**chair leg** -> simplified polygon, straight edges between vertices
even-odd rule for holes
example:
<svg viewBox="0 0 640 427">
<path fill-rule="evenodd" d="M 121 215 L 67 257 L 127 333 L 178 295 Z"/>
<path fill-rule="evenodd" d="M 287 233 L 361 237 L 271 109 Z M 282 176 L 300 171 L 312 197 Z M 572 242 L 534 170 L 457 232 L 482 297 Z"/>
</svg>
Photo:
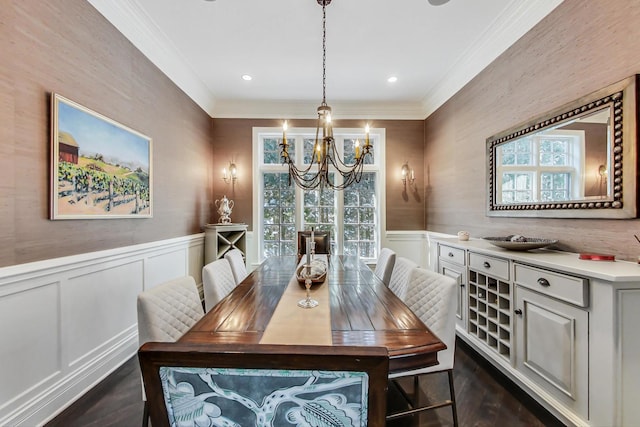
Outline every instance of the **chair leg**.
<svg viewBox="0 0 640 427">
<path fill-rule="evenodd" d="M 458 427 L 458 423 L 457 410 L 455 394 L 454 387 L 453 375 L 453 371 L 454 370 L 450 369 L 448 370 L 448 374 L 450 393 L 450 399 L 452 403 L 451 405 L 452 409 L 452 413 L 453 417 L 454 427 Z"/>
<path fill-rule="evenodd" d="M 149 415 L 149 410 L 147 401 L 145 399 L 144 404 L 143 416 L 142 425 L 144 427 L 148 427 Z"/>
</svg>

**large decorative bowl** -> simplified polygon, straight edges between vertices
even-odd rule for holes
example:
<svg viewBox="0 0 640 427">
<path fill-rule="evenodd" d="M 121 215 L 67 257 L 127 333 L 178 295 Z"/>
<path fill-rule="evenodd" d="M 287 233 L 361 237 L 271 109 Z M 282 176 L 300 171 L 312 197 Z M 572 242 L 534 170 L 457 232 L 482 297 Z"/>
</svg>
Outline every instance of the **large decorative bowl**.
<svg viewBox="0 0 640 427">
<path fill-rule="evenodd" d="M 315 260 L 311 264 L 311 273 L 310 277 L 312 284 L 324 283 L 327 273 L 326 264 L 320 261 Z M 305 285 L 306 275 L 306 268 L 304 265 L 300 265 L 296 270 L 296 277 L 298 281 L 301 285 Z"/>
<path fill-rule="evenodd" d="M 508 236 L 503 237 L 484 237 L 483 239 L 495 246 L 509 250 L 520 251 L 543 248 L 554 244 L 558 242 L 558 240 L 518 236 Z"/>
</svg>

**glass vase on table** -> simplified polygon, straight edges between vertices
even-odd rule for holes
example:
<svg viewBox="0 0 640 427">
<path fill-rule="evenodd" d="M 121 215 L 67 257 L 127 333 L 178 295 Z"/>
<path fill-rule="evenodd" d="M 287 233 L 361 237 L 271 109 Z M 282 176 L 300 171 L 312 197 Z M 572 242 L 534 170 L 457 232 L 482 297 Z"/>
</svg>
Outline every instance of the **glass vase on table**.
<svg viewBox="0 0 640 427">
<path fill-rule="evenodd" d="M 312 284 L 311 275 L 311 264 L 306 264 L 302 270 L 305 281 L 306 294 L 306 298 L 302 299 L 298 301 L 298 306 L 304 308 L 312 308 L 317 307 L 319 303 L 315 300 L 310 297 L 310 289 Z"/>
</svg>

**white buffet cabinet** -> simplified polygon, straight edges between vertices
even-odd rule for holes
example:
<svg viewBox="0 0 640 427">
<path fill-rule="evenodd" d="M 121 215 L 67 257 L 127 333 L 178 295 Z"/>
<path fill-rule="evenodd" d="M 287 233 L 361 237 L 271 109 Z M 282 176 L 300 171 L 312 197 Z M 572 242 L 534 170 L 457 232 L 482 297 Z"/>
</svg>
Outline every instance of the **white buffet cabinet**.
<svg viewBox="0 0 640 427">
<path fill-rule="evenodd" d="M 460 241 L 456 239 L 438 239 L 438 269 L 441 273 L 455 278 L 459 285 L 457 334 L 561 420 L 570 425 L 605 426 L 637 426 L 640 421 L 640 266 L 634 263 L 580 260 L 575 253 L 541 250 L 520 252 L 498 248 L 483 240 Z"/>
</svg>

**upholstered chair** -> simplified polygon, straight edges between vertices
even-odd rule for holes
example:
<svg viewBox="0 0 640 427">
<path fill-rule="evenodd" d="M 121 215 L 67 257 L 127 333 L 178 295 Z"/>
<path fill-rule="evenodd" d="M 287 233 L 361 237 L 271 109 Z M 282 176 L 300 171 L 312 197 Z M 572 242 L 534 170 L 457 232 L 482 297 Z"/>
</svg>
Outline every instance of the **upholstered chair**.
<svg viewBox="0 0 640 427">
<path fill-rule="evenodd" d="M 140 346 L 149 341 L 160 342 L 173 342 L 177 340 L 201 318 L 203 317 L 204 313 L 198 290 L 194 278 L 187 276 L 166 282 L 141 293 L 137 296 L 138 334 Z M 143 419 L 143 427 L 148 424 L 148 407 L 145 393 L 144 384 L 142 390 L 142 396 L 145 403 Z"/>
<path fill-rule="evenodd" d="M 314 237 L 315 247 L 314 254 L 326 254 L 328 260 L 330 259 L 331 249 L 331 242 L 330 233 L 326 231 L 314 231 Z M 311 231 L 298 231 L 298 246 L 297 250 L 298 260 L 300 260 L 302 256 L 306 254 L 307 241 L 311 240 Z"/>
<path fill-rule="evenodd" d="M 404 257 L 397 257 L 389 281 L 389 287 L 401 300 L 405 301 L 406 294 L 408 287 L 410 275 L 413 269 L 417 268 L 418 264 Z"/>
<path fill-rule="evenodd" d="M 231 267 L 236 284 L 238 284 L 247 277 L 248 274 L 242 252 L 238 249 L 233 249 L 225 253 L 224 257 L 229 263 Z"/>
<path fill-rule="evenodd" d="M 382 280 L 385 285 L 389 286 L 389 284 L 396 258 L 396 253 L 388 248 L 382 248 L 379 255 L 374 272 L 377 277 Z"/>
<path fill-rule="evenodd" d="M 210 263 L 204 266 L 202 272 L 203 285 L 205 305 L 205 311 L 207 312 L 235 288 L 236 283 L 231 266 L 226 259 L 222 258 Z"/>
<path fill-rule="evenodd" d="M 316 425 L 343 425 L 381 427 L 385 426 L 386 396 L 388 381 L 388 350 L 383 347 L 319 346 L 255 344 L 220 344 L 148 343 L 140 349 L 138 354 L 145 384 L 148 391 L 151 420 L 154 427 L 182 425 L 231 425 L 254 426 Z"/>
<path fill-rule="evenodd" d="M 394 373 L 390 375 L 391 380 L 409 376 L 414 377 L 413 386 L 413 398 L 410 410 L 398 412 L 387 416 L 388 420 L 414 414 L 418 411 L 424 411 L 445 406 L 451 406 L 454 425 L 458 426 L 457 412 L 453 380 L 453 373 L 455 346 L 456 298 L 457 283 L 454 279 L 423 268 L 413 268 L 410 274 L 405 300 L 406 304 L 448 348 L 437 353 L 439 365 L 420 369 Z M 419 406 L 419 379 L 421 375 L 447 372 L 449 384 L 450 398 L 442 403 L 432 403 L 426 406 Z"/>
</svg>

